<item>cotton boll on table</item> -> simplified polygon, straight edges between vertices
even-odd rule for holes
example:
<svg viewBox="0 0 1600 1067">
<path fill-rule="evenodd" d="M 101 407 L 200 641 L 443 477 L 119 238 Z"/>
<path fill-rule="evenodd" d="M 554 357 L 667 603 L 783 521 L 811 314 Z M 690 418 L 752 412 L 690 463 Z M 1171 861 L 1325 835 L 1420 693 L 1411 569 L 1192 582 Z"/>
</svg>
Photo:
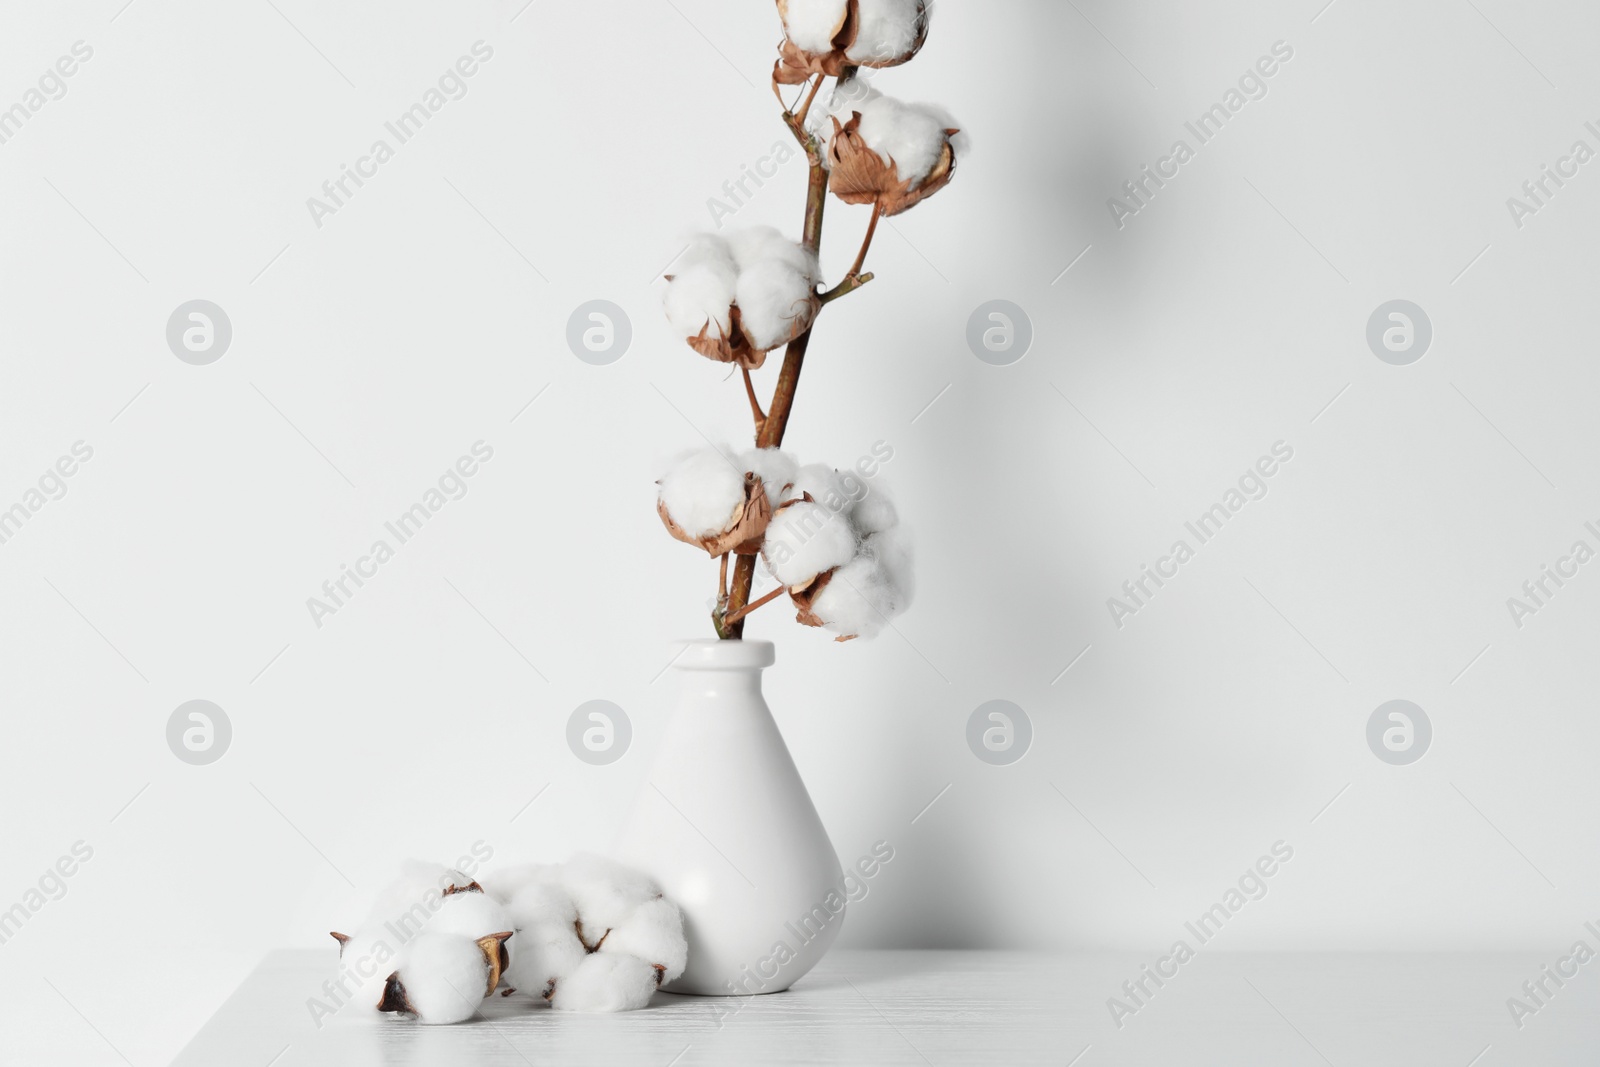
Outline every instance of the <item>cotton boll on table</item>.
<svg viewBox="0 0 1600 1067">
<path fill-rule="evenodd" d="M 630 1010 L 645 1006 L 656 988 L 681 974 L 688 958 L 681 911 L 663 896 L 659 887 L 650 877 L 602 856 L 580 852 L 565 864 L 508 869 L 504 874 L 486 878 L 494 897 L 505 902 L 519 943 L 504 980 L 509 990 L 548 1002 L 557 1010 L 596 1012 Z"/>
<path fill-rule="evenodd" d="M 531 879 L 518 885 L 506 903 L 518 944 L 505 977 L 508 990 L 544 997 L 589 954 L 579 935 L 579 914 L 570 894 L 559 880 L 559 871 L 551 870 L 547 878 Z"/>
<path fill-rule="evenodd" d="M 657 972 L 649 963 L 630 955 L 595 953 L 586 957 L 573 972 L 557 984 L 550 1004 L 557 1010 L 581 1012 L 614 1012 L 636 1010 L 646 1006 L 657 987 Z"/>
<path fill-rule="evenodd" d="M 378 1010 L 410 1014 L 427 1024 L 449 1024 L 463 1021 L 476 1013 L 482 1001 L 497 984 L 501 971 L 503 941 L 509 934 L 474 940 L 466 937 L 429 932 L 419 935 L 408 945 L 405 960 L 389 978 Z"/>
</svg>

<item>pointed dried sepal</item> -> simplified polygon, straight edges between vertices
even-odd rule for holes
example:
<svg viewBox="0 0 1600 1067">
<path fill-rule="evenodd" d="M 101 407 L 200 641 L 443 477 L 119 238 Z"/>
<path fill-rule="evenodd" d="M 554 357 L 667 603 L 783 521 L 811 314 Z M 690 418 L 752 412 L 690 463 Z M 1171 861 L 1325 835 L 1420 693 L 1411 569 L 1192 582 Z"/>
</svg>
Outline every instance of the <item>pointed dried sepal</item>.
<svg viewBox="0 0 1600 1067">
<path fill-rule="evenodd" d="M 673 519 L 664 502 L 658 500 L 658 513 L 668 531 L 675 539 L 700 547 L 713 557 L 719 557 L 730 552 L 739 555 L 753 555 L 758 552 L 772 515 L 772 510 L 761 479 L 747 472 L 745 476 L 745 498 L 732 512 L 727 525 L 717 534 L 704 537 L 692 537 Z"/>
<path fill-rule="evenodd" d="M 766 351 L 756 351 L 742 332 L 740 311 L 736 305 L 730 308 L 730 333 L 724 336 L 714 321 L 708 321 L 698 334 L 686 339 L 691 348 L 707 358 L 720 362 L 733 363 L 750 370 L 758 369 L 765 363 Z"/>
<path fill-rule="evenodd" d="M 801 84 L 818 75 L 838 78 L 847 64 L 843 52 L 836 50 L 820 54 L 805 51 L 786 38 L 779 46 L 779 58 L 774 67 L 773 80 L 778 85 L 794 85 Z"/>
<path fill-rule="evenodd" d="M 386 980 L 382 995 L 377 1007 L 379 1012 L 396 1012 L 414 1015 L 418 1014 L 407 997 L 404 985 L 400 982 L 399 971 L 394 971 Z"/>
<path fill-rule="evenodd" d="M 466 885 L 460 885 L 452 884 L 444 890 L 442 895 L 447 896 L 459 893 L 485 893 L 483 887 L 475 879 Z"/>
<path fill-rule="evenodd" d="M 504 931 L 477 939 L 476 943 L 483 953 L 488 965 L 487 982 L 484 997 L 492 994 L 498 985 L 502 974 L 510 965 L 509 955 L 505 942 L 513 936 L 513 931 Z"/>
<path fill-rule="evenodd" d="M 816 599 L 827 586 L 833 577 L 835 570 L 829 570 L 819 574 L 810 582 L 803 586 L 791 587 L 789 591 L 792 602 L 797 609 L 796 621 L 809 627 L 823 627 L 824 621 L 814 613 L 813 607 Z"/>
<path fill-rule="evenodd" d="M 334 938 L 339 944 L 339 952 L 341 957 L 345 947 L 351 939 L 350 935 L 345 934 L 335 931 L 330 931 L 330 936 Z"/>
<path fill-rule="evenodd" d="M 772 349 L 789 343 L 810 328 L 822 305 L 819 297 L 813 292 L 802 302 L 797 302 L 790 332 L 768 348 L 757 348 L 745 334 L 740 308 L 736 305 L 729 308 L 730 332 L 726 337 L 714 322 L 708 321 L 696 336 L 686 338 L 687 343 L 698 353 L 715 361 L 736 364 L 748 370 L 760 369 Z"/>
<path fill-rule="evenodd" d="M 861 113 L 853 112 L 850 120 L 843 124 L 833 117 L 834 135 L 829 139 L 830 189 L 840 199 L 852 204 L 877 204 L 884 218 L 900 214 L 941 189 L 951 181 L 955 171 L 956 158 L 949 138 L 960 131 L 951 128 L 944 131 L 946 139 L 940 156 L 929 174 L 920 182 L 902 181 L 892 159 L 886 160 L 870 147 L 860 135 Z"/>
</svg>

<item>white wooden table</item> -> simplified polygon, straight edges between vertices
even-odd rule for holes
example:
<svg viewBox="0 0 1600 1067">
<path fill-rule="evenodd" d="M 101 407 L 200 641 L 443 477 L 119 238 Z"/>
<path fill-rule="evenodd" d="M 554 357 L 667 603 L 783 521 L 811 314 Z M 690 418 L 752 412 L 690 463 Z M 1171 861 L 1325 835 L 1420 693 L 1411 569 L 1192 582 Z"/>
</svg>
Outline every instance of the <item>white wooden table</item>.
<svg viewBox="0 0 1600 1067">
<path fill-rule="evenodd" d="M 634 1064 L 676 1067 L 837 1063 L 882 1065 L 1033 1064 L 1080 1067 L 1122 1064 L 1293 1067 L 1300 1065 L 1491 1067 L 1592 1067 L 1600 1063 L 1600 959 L 1589 963 L 1550 996 L 1518 1029 L 1505 1002 L 1562 954 L 1231 954 L 1202 951 L 1161 987 L 1133 1014 L 1116 1026 L 1106 1002 L 1122 988 L 1159 955 L 912 951 L 835 952 L 789 993 L 745 999 L 695 998 L 658 994 L 648 1010 L 617 1015 L 572 1015 L 496 997 L 473 1023 L 430 1028 L 396 1017 L 364 1017 L 350 1009 L 316 1027 L 306 1003 L 330 974 L 330 952 L 286 951 L 270 954 L 177 1059 L 173 1067 L 431 1067 L 435 1065 Z"/>
</svg>

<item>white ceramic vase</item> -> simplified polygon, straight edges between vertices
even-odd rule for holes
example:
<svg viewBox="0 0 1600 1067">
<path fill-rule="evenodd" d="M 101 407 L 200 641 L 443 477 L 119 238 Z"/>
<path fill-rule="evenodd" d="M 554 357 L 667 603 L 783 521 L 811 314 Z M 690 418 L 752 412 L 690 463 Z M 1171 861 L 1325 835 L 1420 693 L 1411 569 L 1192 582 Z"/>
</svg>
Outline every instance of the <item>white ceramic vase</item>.
<svg viewBox="0 0 1600 1067">
<path fill-rule="evenodd" d="M 775 661 L 770 641 L 690 641 L 673 666 L 682 691 L 647 777 L 613 852 L 619 860 L 651 874 L 684 912 L 689 949 L 685 974 L 665 987 L 668 992 L 707 995 L 749 995 L 782 991 L 808 972 L 826 952 L 844 921 L 845 895 L 841 865 L 761 691 L 761 671 Z"/>
</svg>

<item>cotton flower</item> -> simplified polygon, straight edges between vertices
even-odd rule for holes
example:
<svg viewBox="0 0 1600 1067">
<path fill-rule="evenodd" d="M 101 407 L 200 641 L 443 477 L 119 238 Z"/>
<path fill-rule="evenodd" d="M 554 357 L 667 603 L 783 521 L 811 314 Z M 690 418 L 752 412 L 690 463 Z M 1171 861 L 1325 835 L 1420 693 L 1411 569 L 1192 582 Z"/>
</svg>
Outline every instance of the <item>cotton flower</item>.
<svg viewBox="0 0 1600 1067">
<path fill-rule="evenodd" d="M 335 932 L 331 935 L 340 943 L 339 957 L 340 987 L 354 983 L 353 1002 L 370 1010 L 396 1010 L 382 1007 L 383 1002 L 393 1002 L 390 977 L 402 969 L 431 990 L 430 960 L 450 957 L 426 957 L 419 963 L 413 961 L 413 949 L 427 937 L 454 938 L 471 945 L 487 937 L 498 937 L 494 961 L 496 981 L 511 957 L 504 938 L 512 928 L 510 918 L 502 903 L 487 894 L 481 885 L 459 871 L 432 863 L 411 860 L 403 864 L 399 875 L 379 891 L 369 914 L 353 936 Z M 434 1016 L 451 1013 L 435 1011 Z"/>
<path fill-rule="evenodd" d="M 518 945 L 505 976 L 508 987 L 549 1001 L 559 1011 L 621 1011 L 645 1006 L 653 989 L 681 974 L 688 958 L 680 911 L 649 877 L 601 856 L 579 853 L 565 864 L 512 868 L 489 878 L 489 894 L 509 909 Z"/>
<path fill-rule="evenodd" d="M 687 960 L 687 943 L 683 930 L 682 914 L 678 906 L 662 896 L 640 903 L 625 919 L 609 929 L 598 949 L 598 953 L 631 955 L 650 963 L 658 972 L 656 984 L 673 981 L 683 973 Z"/>
<path fill-rule="evenodd" d="M 739 464 L 718 449 L 701 449 L 685 456 L 666 472 L 659 484 L 658 513 L 670 534 L 677 539 L 700 547 L 713 557 L 730 553 L 755 554 L 772 513 L 762 478 L 741 469 Z"/>
<path fill-rule="evenodd" d="M 369 1012 L 376 1012 L 382 999 L 388 976 L 399 962 L 403 945 L 383 924 L 364 924 L 353 936 L 333 931 L 332 935 L 339 943 L 339 962 L 335 983 L 342 987 L 346 985 L 354 986 L 348 1001 Z"/>
<path fill-rule="evenodd" d="M 776 0 L 786 34 L 774 72 L 775 83 L 798 84 L 817 74 L 836 78 L 845 66 L 891 67 L 905 62 L 914 56 L 925 41 L 929 22 L 926 0 Z"/>
<path fill-rule="evenodd" d="M 913 594 L 912 560 L 909 537 L 885 487 L 877 483 L 838 521 L 847 520 L 855 548 L 848 559 L 802 583 L 791 585 L 790 598 L 797 610 L 797 622 L 835 632 L 839 641 L 875 636 L 892 618 L 908 608 Z M 801 469 L 803 481 L 807 468 Z"/>
<path fill-rule="evenodd" d="M 431 932 L 420 934 L 408 944 L 403 963 L 387 978 L 379 1011 L 407 1013 L 428 1024 L 450 1024 L 468 1019 L 497 985 L 506 959 L 505 941 L 513 935 L 508 930 L 474 940 L 463 936 Z"/>
<path fill-rule="evenodd" d="M 644 960 L 628 955 L 595 953 L 588 956 L 567 976 L 556 985 L 550 1003 L 557 1010 L 581 1012 L 614 1012 L 635 1010 L 646 1006 L 657 985 L 656 970 Z"/>
<path fill-rule="evenodd" d="M 769 226 L 744 228 L 727 238 L 710 234 L 697 235 L 678 261 L 677 273 L 669 276 L 663 305 L 670 325 L 699 353 L 716 361 L 737 363 L 750 370 L 761 367 L 770 349 L 783 345 L 808 329 L 821 305 L 815 291 L 821 278 L 816 256 Z"/>
<path fill-rule="evenodd" d="M 966 141 L 948 114 L 933 105 L 904 103 L 870 89 L 855 95 L 848 120 L 842 123 L 836 113 L 826 116 L 832 131 L 823 128 L 826 144 L 824 155 L 832 193 L 851 204 L 876 204 L 884 217 L 900 214 L 948 184 L 954 173 L 958 155 L 966 152 Z"/>
<path fill-rule="evenodd" d="M 580 919 L 571 895 L 559 881 L 559 868 L 552 866 L 544 877 L 530 879 L 519 884 L 506 903 L 518 943 L 505 977 L 509 988 L 537 996 L 548 996 L 558 982 L 573 971 L 589 953 L 578 934 Z"/>
<path fill-rule="evenodd" d="M 846 519 L 813 502 L 793 500 L 774 511 L 761 551 L 770 571 L 780 584 L 792 588 L 805 586 L 822 573 L 848 562 L 856 552 L 857 534 Z"/>
</svg>

